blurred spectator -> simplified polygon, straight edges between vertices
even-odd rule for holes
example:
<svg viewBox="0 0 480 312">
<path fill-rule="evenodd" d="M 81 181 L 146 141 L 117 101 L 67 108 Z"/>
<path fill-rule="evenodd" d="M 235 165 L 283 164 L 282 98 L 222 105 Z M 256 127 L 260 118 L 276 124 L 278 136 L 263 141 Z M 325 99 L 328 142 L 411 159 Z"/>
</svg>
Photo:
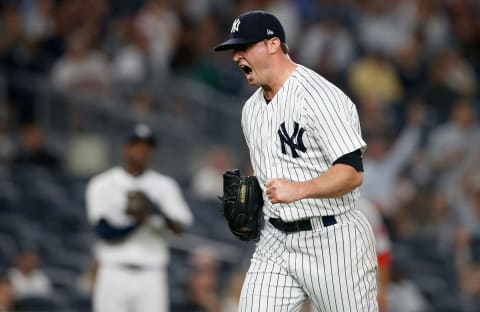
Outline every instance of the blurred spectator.
<svg viewBox="0 0 480 312">
<path fill-rule="evenodd" d="M 439 246 L 446 255 L 451 252 L 455 252 L 456 237 L 459 223 L 459 213 L 455 209 L 444 192 L 437 190 L 432 193 L 432 195 L 427 197 L 424 208 L 419 211 L 412 212 L 412 215 L 417 216 L 417 222 L 419 222 L 418 227 L 423 233 L 431 233 L 439 240 Z M 418 216 L 422 216 L 424 214 L 424 218 Z"/>
<path fill-rule="evenodd" d="M 6 58 L 16 44 L 20 43 L 23 38 L 22 18 L 17 8 L 12 1 L 8 2 L 3 0 L 0 4 L 0 22 L 2 26 L 0 29 L 0 36 L 2 39 L 0 42 L 0 62 L 4 63 Z"/>
<path fill-rule="evenodd" d="M 463 186 L 459 195 L 455 197 L 454 205 L 460 218 L 459 222 L 462 230 L 465 231 L 468 237 L 476 237 L 480 238 L 480 173 L 476 167 L 477 171 L 467 171 L 461 184 Z"/>
<path fill-rule="evenodd" d="M 456 50 L 450 49 L 441 53 L 437 64 L 435 65 L 439 66 L 440 78 L 444 84 L 464 97 L 470 97 L 475 95 L 477 87 L 477 82 L 478 82 L 472 67 Z"/>
<path fill-rule="evenodd" d="M 435 247 L 443 255 L 455 255 L 458 243 L 459 215 L 454 206 L 449 200 L 445 192 L 429 187 L 419 187 L 413 188 L 411 197 L 407 200 L 401 202 L 395 216 L 395 233 L 398 239 L 408 239 L 417 235 L 430 237 L 437 243 Z"/>
<path fill-rule="evenodd" d="M 390 311 L 388 298 L 388 294 L 390 283 L 390 271 L 392 259 L 391 242 L 385 225 L 380 212 L 374 204 L 364 198 L 360 198 L 357 207 L 366 217 L 372 227 L 376 241 L 376 248 L 378 264 L 377 280 L 378 278 L 377 289 L 378 303 L 380 312 L 386 312 Z"/>
<path fill-rule="evenodd" d="M 459 284 L 464 297 L 464 310 L 468 312 L 477 312 L 480 305 L 480 286 L 479 282 L 480 278 L 480 175 L 479 166 L 480 154 L 477 152 L 473 162 L 464 167 L 463 174 L 458 191 L 452 200 L 452 204 L 459 216 L 457 221 L 458 225 L 457 232 L 455 238 L 457 269 L 459 276 Z"/>
<path fill-rule="evenodd" d="M 146 39 L 151 63 L 155 74 L 164 75 L 167 68 L 169 67 L 173 52 L 178 44 L 178 38 L 180 30 L 180 23 L 178 15 L 171 7 L 168 0 L 148 0 L 139 11 L 134 22 L 139 35 Z"/>
<path fill-rule="evenodd" d="M 428 304 L 420 289 L 413 282 L 407 278 L 407 272 L 405 272 L 403 267 L 398 263 L 394 262 L 392 267 L 391 282 L 389 289 L 390 312 L 424 312 L 428 311 Z"/>
<path fill-rule="evenodd" d="M 288 36 L 289 46 L 293 52 L 297 44 L 297 41 L 300 36 L 301 30 L 301 19 L 300 12 L 296 5 L 295 1 L 285 0 L 267 0 L 264 9 L 269 12 L 275 15 L 281 22 L 284 28 L 286 35 Z M 255 9 L 259 9 L 258 7 Z"/>
<path fill-rule="evenodd" d="M 441 6 L 439 2 L 434 0 L 416 0 L 418 1 L 410 1 L 415 3 L 415 21 L 413 31 L 417 32 L 422 39 L 424 48 L 422 52 L 427 56 L 431 56 L 438 51 L 446 47 L 449 42 L 450 36 L 450 27 L 445 12 L 441 11 Z"/>
<path fill-rule="evenodd" d="M 185 305 L 184 311 L 195 312 L 218 312 L 222 311 L 221 304 L 221 300 L 218 294 L 219 270 L 218 254 L 216 250 L 209 246 L 198 246 L 191 252 L 190 263 L 192 270 L 189 280 L 188 289 L 188 298 Z"/>
<path fill-rule="evenodd" d="M 242 1 L 236 1 L 235 9 L 234 10 L 232 16 L 237 16 L 242 13 L 247 11 L 258 10 L 265 10 L 267 5 L 268 4 L 270 0 L 244 0 Z M 291 36 L 287 33 L 289 37 Z"/>
<path fill-rule="evenodd" d="M 113 57 L 111 67 L 112 78 L 116 83 L 133 84 L 138 84 L 145 81 L 148 73 L 147 68 L 147 61 L 148 45 L 147 38 L 135 27 L 131 18 L 129 16 L 115 20 L 110 26 L 110 33 L 112 38 L 117 40 L 116 46 L 112 46 L 113 52 Z"/>
<path fill-rule="evenodd" d="M 387 104 L 397 103 L 403 94 L 403 88 L 400 83 L 400 79 L 396 70 L 383 54 L 378 51 L 371 50 L 365 57 L 356 61 L 348 74 L 348 83 L 354 95 L 358 98 L 373 96 L 378 98 L 383 102 Z"/>
<path fill-rule="evenodd" d="M 110 153 L 108 149 L 108 140 L 103 136 L 95 133 L 77 132 L 71 135 L 63 151 L 63 156 L 65 168 L 70 173 L 78 177 L 89 177 L 106 169 L 111 164 Z"/>
<path fill-rule="evenodd" d="M 427 153 L 437 179 L 437 183 L 444 191 L 451 191 L 455 189 L 454 183 L 458 182 L 461 174 L 462 164 L 466 164 L 471 157 L 477 152 L 480 145 L 480 128 L 476 119 L 473 104 L 468 99 L 460 99 L 455 102 L 452 108 L 448 122 L 437 127 L 431 132 L 428 138 Z"/>
<path fill-rule="evenodd" d="M 455 205 L 460 215 L 459 228 L 456 238 L 457 254 L 457 267 L 459 275 L 460 285 L 465 301 L 465 311 L 477 311 L 480 303 L 480 286 L 479 282 L 480 278 L 480 176 L 478 170 L 475 172 L 466 172 L 462 193 L 463 197 L 456 197 Z"/>
<path fill-rule="evenodd" d="M 184 9 L 184 13 L 187 19 L 191 22 L 195 24 L 206 18 L 209 14 L 209 10 L 212 9 L 212 1 L 210 0 L 186 0 L 185 2 Z"/>
<path fill-rule="evenodd" d="M 299 45 L 298 52 L 298 57 L 300 62 L 313 69 L 332 81 L 339 81 L 339 78 L 345 70 L 351 63 L 355 54 L 353 39 L 349 31 L 339 23 L 335 17 L 331 17 L 322 22 L 315 23 L 306 30 Z"/>
<path fill-rule="evenodd" d="M 385 55 L 390 57 L 395 55 L 399 48 L 405 44 L 409 39 L 411 35 L 411 29 L 414 24 L 414 13 L 412 5 L 412 1 L 393 1 L 371 0 L 361 1 L 362 5 L 360 15 L 356 28 L 361 45 L 366 51 L 370 51 L 374 50 Z"/>
<path fill-rule="evenodd" d="M 78 278 L 76 282 L 76 287 L 77 291 L 81 294 L 88 295 L 92 295 L 97 275 L 98 269 L 98 263 L 97 261 L 93 261 L 87 268 Z"/>
<path fill-rule="evenodd" d="M 373 96 L 366 96 L 359 99 L 358 100 L 359 117 L 362 125 L 362 131 L 367 137 L 371 134 L 376 133 L 381 133 L 387 131 L 393 127 L 395 120 L 395 116 L 390 116 L 392 115 L 387 113 L 390 111 L 388 105 L 386 105 L 379 97 Z"/>
<path fill-rule="evenodd" d="M 405 97 L 408 99 L 414 96 L 419 92 L 419 88 L 423 88 L 424 81 L 426 73 L 425 64 L 425 57 L 422 53 L 423 44 L 418 37 L 414 37 L 406 43 L 400 47 L 396 54 L 394 59 L 398 72 L 401 83 L 405 90 Z"/>
<path fill-rule="evenodd" d="M 41 166 L 46 168 L 55 169 L 59 168 L 60 162 L 57 156 L 48 149 L 43 129 L 41 129 L 37 124 L 27 124 L 29 125 L 24 125 L 20 131 L 20 140 L 18 149 L 13 159 L 14 161 L 14 165 L 30 165 Z"/>
<path fill-rule="evenodd" d="M 425 111 L 422 106 L 415 104 L 410 107 L 407 116 L 407 125 L 395 141 L 389 141 L 385 134 L 379 133 L 374 134 L 369 138 L 367 138 L 368 147 L 364 155 L 364 165 L 365 171 L 363 184 L 360 188 L 362 195 L 374 203 L 380 210 L 384 216 L 392 216 L 396 208 L 397 201 L 396 194 L 396 185 L 401 171 L 409 162 L 417 149 L 421 136 L 421 129 L 425 116 Z"/>
<path fill-rule="evenodd" d="M 464 311 L 469 312 L 479 312 L 478 308 L 480 305 L 480 283 L 478 282 L 480 279 L 480 265 L 478 262 L 467 265 L 464 264 L 460 277 L 461 281 L 461 289 L 464 293 Z"/>
<path fill-rule="evenodd" d="M 7 276 L 2 273 L 0 273 L 0 312 L 11 312 L 15 311 L 15 295 L 14 290 L 10 281 Z"/>
<path fill-rule="evenodd" d="M 460 97 L 471 97 L 475 94 L 477 86 L 477 80 L 471 66 L 454 50 L 448 50 L 439 54 L 430 64 L 428 81 L 419 92 L 427 105 L 431 107 L 431 110 L 437 122 L 445 122 L 448 118 L 453 104 Z"/>
<path fill-rule="evenodd" d="M 480 26 L 478 22 L 478 16 L 480 12 L 480 7 L 478 6 L 478 2 L 472 1 L 447 1 L 448 10 L 452 20 L 451 23 L 454 31 L 459 42 L 459 49 L 463 55 L 472 65 L 478 74 L 480 71 Z"/>
<path fill-rule="evenodd" d="M 53 17 L 54 9 L 55 4 L 53 0 L 23 0 L 22 3 L 25 36 L 30 40 L 36 41 L 45 39 L 53 35 L 55 28 L 55 21 Z"/>
<path fill-rule="evenodd" d="M 80 28 L 91 27 L 96 28 L 94 36 L 99 36 L 98 30 L 101 30 L 97 28 L 107 16 L 111 8 L 108 0 L 72 0 L 68 1 L 63 1 L 59 2 L 55 1 L 56 7 L 55 15 L 57 22 L 57 31 L 60 31 L 61 35 L 66 38 Z"/>
<path fill-rule="evenodd" d="M 174 66 L 177 72 L 181 74 L 187 74 L 190 78 L 201 82 L 206 85 L 222 92 L 233 94 L 240 94 L 245 82 L 239 71 L 234 69 L 235 64 L 231 62 L 231 55 L 226 54 L 219 57 L 213 57 L 213 51 L 212 47 L 223 39 L 220 29 L 220 22 L 218 16 L 213 13 L 205 16 L 202 20 L 189 23 L 184 27 L 177 50 L 175 53 Z"/>
<path fill-rule="evenodd" d="M 214 16 L 209 16 L 196 24 L 192 36 L 193 38 L 187 43 L 191 45 L 193 40 L 193 52 L 195 56 L 191 65 L 191 77 L 200 81 L 211 87 L 221 90 L 232 91 L 233 87 L 229 85 L 233 83 L 221 75 L 227 75 L 224 68 L 222 68 L 222 63 L 216 60 L 212 56 L 213 51 L 212 48 L 216 43 L 220 41 L 219 36 L 219 28 L 218 23 Z"/>
<path fill-rule="evenodd" d="M 4 121 L 0 121 L 0 171 L 8 167 L 13 157 L 14 153 L 14 146 L 12 138 L 10 132 L 6 126 L 3 122 Z"/>
<path fill-rule="evenodd" d="M 216 201 L 218 197 L 223 193 L 223 180 L 222 175 L 224 171 L 233 169 L 232 166 L 232 158 L 230 150 L 226 147 L 222 147 L 218 146 L 213 148 L 209 151 L 207 162 L 202 168 L 193 175 L 191 183 L 192 193 L 198 198 L 204 200 L 211 200 Z"/>
<path fill-rule="evenodd" d="M 50 296 L 52 293 L 52 288 L 51 283 L 48 277 L 41 269 L 39 256 L 35 250 L 27 250 L 20 253 L 17 257 L 15 266 L 9 270 L 9 278 L 13 286 L 16 298 L 23 298 L 33 296 L 37 297 L 40 296 Z"/>
<path fill-rule="evenodd" d="M 14 1 L 0 1 L 0 93 L 0 97 L 4 97 L 0 101 L 7 102 L 12 108 L 13 113 L 16 114 L 16 120 L 23 122 L 32 120 L 34 109 L 32 101 L 33 99 L 33 90 L 30 89 L 30 82 L 25 82 L 17 78 L 17 69 L 21 68 L 25 70 L 33 71 L 35 66 L 40 66 L 39 60 L 32 62 L 31 58 L 33 53 L 34 45 L 27 42 L 24 37 L 23 20 L 18 7 L 18 3 Z"/>
<path fill-rule="evenodd" d="M 245 277 L 245 271 L 236 271 L 231 274 L 230 278 L 228 283 L 227 290 L 223 304 L 223 312 L 238 312 L 240 298 L 242 287 Z"/>
<path fill-rule="evenodd" d="M 130 103 L 132 111 L 135 121 L 139 123 L 146 122 L 150 118 L 155 106 L 154 96 L 146 89 L 137 91 L 134 95 Z"/>
<path fill-rule="evenodd" d="M 418 87 L 418 92 L 422 99 L 429 108 L 432 114 L 432 119 L 437 123 L 444 123 L 448 118 L 453 102 L 458 99 L 459 95 L 456 91 L 449 87 L 445 82 L 443 78 L 443 66 L 439 57 L 437 57 L 431 62 L 429 62 L 426 77 L 427 78 L 426 82 Z"/>
<path fill-rule="evenodd" d="M 232 0 L 186 0 L 184 6 L 183 4 L 182 12 L 186 19 L 191 23 L 196 24 L 203 19 L 207 19 L 212 13 L 212 12 L 220 17 L 228 16 L 229 13 L 231 13 L 234 1 Z"/>
<path fill-rule="evenodd" d="M 68 37 L 67 50 L 63 56 L 57 60 L 53 67 L 51 75 L 52 83 L 58 90 L 68 92 L 80 92 L 84 94 L 97 96 L 106 94 L 109 90 L 111 79 L 109 73 L 108 64 L 103 54 L 95 50 L 91 47 L 92 41 L 91 34 L 85 30 L 79 30 Z"/>
</svg>

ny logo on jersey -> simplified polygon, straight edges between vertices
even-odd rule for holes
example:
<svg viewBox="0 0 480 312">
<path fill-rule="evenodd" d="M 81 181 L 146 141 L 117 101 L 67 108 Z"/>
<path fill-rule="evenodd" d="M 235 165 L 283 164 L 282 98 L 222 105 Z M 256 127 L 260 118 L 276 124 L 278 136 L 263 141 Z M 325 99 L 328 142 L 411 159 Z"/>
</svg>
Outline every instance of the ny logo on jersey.
<svg viewBox="0 0 480 312">
<path fill-rule="evenodd" d="M 294 129 L 292 135 L 289 135 L 285 127 L 285 121 L 280 125 L 280 129 L 278 130 L 278 134 L 280 138 L 282 153 L 286 155 L 287 153 L 286 149 L 286 145 L 290 146 L 292 157 L 295 158 L 301 157 L 297 152 L 297 150 L 305 153 L 307 149 L 306 148 L 303 143 L 303 136 L 305 129 L 300 127 L 298 123 L 294 121 Z"/>
<path fill-rule="evenodd" d="M 232 25 L 231 32 L 232 33 L 238 32 L 239 30 L 240 21 L 237 17 L 237 19 L 235 19 Z"/>
</svg>

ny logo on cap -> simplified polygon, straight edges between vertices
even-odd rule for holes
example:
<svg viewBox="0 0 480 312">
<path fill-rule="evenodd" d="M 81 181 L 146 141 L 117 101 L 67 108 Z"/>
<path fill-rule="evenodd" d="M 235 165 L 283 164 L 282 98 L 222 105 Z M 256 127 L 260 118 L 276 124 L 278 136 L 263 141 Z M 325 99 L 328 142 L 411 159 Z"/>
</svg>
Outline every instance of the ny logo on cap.
<svg viewBox="0 0 480 312">
<path fill-rule="evenodd" d="M 236 18 L 232 25 L 231 32 L 232 33 L 238 32 L 239 30 L 240 21 L 237 17 L 237 20 Z"/>
<path fill-rule="evenodd" d="M 274 34 L 274 32 L 272 30 L 268 29 L 267 29 L 267 35 L 269 35 L 269 36 Z"/>
</svg>

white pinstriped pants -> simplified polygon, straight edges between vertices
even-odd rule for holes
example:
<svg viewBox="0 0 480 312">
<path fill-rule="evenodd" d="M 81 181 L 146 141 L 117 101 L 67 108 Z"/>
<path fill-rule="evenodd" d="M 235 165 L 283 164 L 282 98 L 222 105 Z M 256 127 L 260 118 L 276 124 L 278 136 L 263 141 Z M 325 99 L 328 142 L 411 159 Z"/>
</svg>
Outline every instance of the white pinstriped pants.
<svg viewBox="0 0 480 312">
<path fill-rule="evenodd" d="M 309 296 L 318 312 L 367 312 L 378 311 L 376 281 L 377 260 L 373 232 L 367 219 L 356 209 L 335 217 L 338 223 L 324 228 L 321 222 L 313 222 L 314 230 L 286 234 L 276 229 L 266 219 L 265 227 L 262 231 L 260 240 L 257 244 L 242 290 L 239 309 L 240 312 L 288 312 L 299 311 Z"/>
</svg>

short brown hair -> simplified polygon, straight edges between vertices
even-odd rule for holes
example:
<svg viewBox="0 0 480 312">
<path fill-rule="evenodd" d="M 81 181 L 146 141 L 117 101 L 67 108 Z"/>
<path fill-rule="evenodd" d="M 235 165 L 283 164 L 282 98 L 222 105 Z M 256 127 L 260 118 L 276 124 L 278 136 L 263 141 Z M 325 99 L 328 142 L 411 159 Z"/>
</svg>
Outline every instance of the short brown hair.
<svg viewBox="0 0 480 312">
<path fill-rule="evenodd" d="M 284 42 L 281 42 L 280 48 L 281 46 L 282 51 L 284 54 L 288 54 L 289 53 L 289 49 L 288 45 Z"/>
</svg>

